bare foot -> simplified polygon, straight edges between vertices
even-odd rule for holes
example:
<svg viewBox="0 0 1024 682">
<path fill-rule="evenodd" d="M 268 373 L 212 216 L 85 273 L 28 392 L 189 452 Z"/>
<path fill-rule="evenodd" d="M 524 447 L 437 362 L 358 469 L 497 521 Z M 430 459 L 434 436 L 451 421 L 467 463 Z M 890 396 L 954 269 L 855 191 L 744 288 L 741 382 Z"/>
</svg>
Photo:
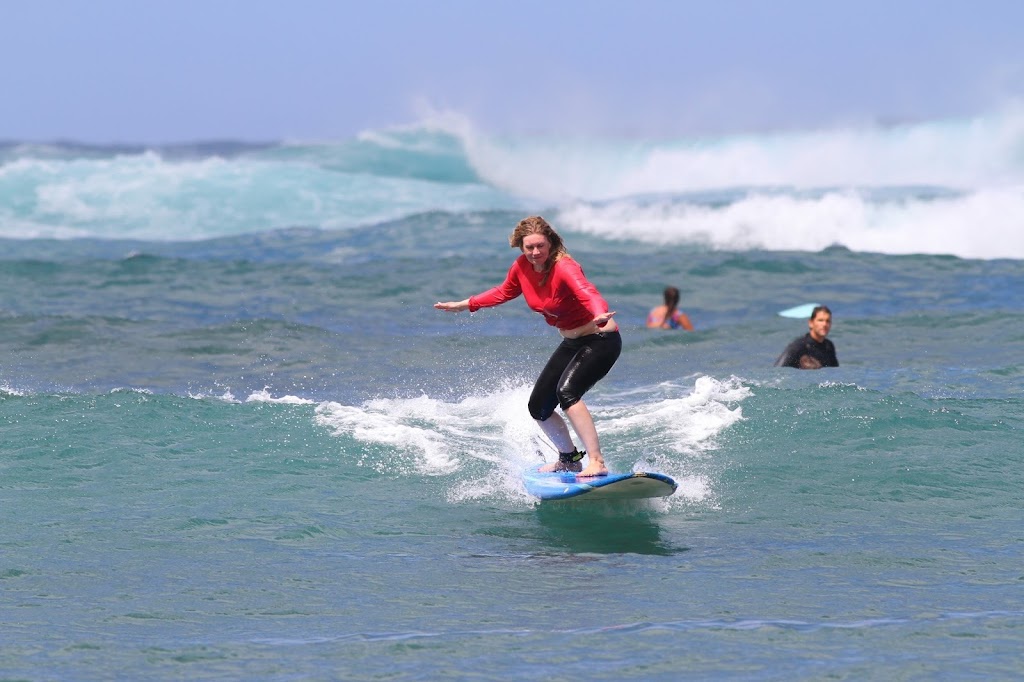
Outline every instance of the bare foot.
<svg viewBox="0 0 1024 682">
<path fill-rule="evenodd" d="M 603 463 L 591 461 L 582 471 L 576 474 L 577 478 L 589 477 L 604 476 L 608 474 L 608 470 Z"/>
<path fill-rule="evenodd" d="M 543 472 L 545 473 L 550 472 L 554 472 L 558 466 L 558 461 L 553 463 L 545 464 L 539 468 L 539 472 Z"/>
</svg>

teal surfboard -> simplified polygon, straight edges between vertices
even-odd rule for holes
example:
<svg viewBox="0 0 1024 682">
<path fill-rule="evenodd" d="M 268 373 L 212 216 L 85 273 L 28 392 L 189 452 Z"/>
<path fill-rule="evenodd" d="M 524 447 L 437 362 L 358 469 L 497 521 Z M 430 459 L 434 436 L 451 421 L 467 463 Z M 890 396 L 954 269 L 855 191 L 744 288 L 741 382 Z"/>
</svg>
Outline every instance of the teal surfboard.
<svg viewBox="0 0 1024 682">
<path fill-rule="evenodd" d="M 539 472 L 541 465 L 536 465 L 526 470 L 523 475 L 523 483 L 528 493 L 542 500 L 586 499 L 591 500 L 628 499 L 638 499 L 669 496 L 673 494 L 678 486 L 672 478 L 664 474 L 653 472 L 610 473 L 605 476 L 578 478 L 574 473 L 562 472 Z"/>
<path fill-rule="evenodd" d="M 814 303 L 807 303 L 780 311 L 777 315 L 788 318 L 802 319 L 806 320 L 809 319 L 813 309 L 820 304 Z"/>
</svg>

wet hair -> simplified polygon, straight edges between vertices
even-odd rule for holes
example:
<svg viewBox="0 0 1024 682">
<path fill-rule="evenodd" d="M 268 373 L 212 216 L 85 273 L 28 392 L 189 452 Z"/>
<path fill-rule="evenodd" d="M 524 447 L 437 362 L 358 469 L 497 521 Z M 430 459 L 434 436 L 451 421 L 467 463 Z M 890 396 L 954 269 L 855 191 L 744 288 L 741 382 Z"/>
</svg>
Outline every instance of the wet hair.
<svg viewBox="0 0 1024 682">
<path fill-rule="evenodd" d="M 809 321 L 813 321 L 819 312 L 824 312 L 828 313 L 830 317 L 832 317 L 832 313 L 828 306 L 823 305 L 819 305 L 814 307 L 809 317 Z"/>
<path fill-rule="evenodd" d="M 544 267 L 545 272 L 549 272 L 553 266 L 559 259 L 569 256 L 562 239 L 546 220 L 540 216 L 530 216 L 520 221 L 509 237 L 510 247 L 522 249 L 525 237 L 534 234 L 541 234 L 547 239 L 550 245 L 550 252 Z"/>
<path fill-rule="evenodd" d="M 663 293 L 666 310 L 663 320 L 663 324 L 669 323 L 675 313 L 679 303 L 680 295 L 678 288 L 671 286 L 665 288 Z"/>
</svg>

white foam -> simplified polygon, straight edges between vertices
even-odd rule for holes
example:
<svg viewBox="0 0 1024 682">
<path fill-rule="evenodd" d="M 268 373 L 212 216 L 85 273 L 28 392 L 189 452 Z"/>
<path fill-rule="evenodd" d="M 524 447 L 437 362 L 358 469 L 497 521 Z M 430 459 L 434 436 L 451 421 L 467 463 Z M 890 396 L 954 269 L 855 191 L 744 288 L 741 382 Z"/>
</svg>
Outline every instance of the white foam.
<svg viewBox="0 0 1024 682">
<path fill-rule="evenodd" d="M 267 386 L 260 390 L 252 393 L 246 398 L 246 402 L 255 402 L 296 405 L 306 405 L 315 404 L 314 401 L 290 395 L 274 397 Z"/>
<path fill-rule="evenodd" d="M 643 194 L 674 194 L 745 187 L 802 188 L 843 187 L 936 186 L 968 190 L 1022 183 L 1024 171 L 1018 152 L 1024 139 L 1024 106 L 1011 105 L 1000 111 L 966 120 L 925 122 L 895 127 L 861 126 L 809 131 L 714 138 L 644 139 L 584 138 L 565 136 L 502 138 L 483 135 L 467 122 L 451 115 L 451 134 L 461 136 L 470 161 L 479 174 L 497 186 L 518 195 L 557 201 L 569 199 L 600 201 Z"/>
<path fill-rule="evenodd" d="M 83 237 L 166 240 L 196 240 L 305 225 L 329 229 L 342 229 L 381 222 L 431 210 L 465 210 L 497 208 L 513 204 L 509 198 L 479 184 L 460 185 L 407 178 L 380 177 L 368 172 L 345 173 L 310 162 L 251 157 L 168 160 L 153 152 L 98 159 L 19 159 L 0 166 L 0 236 L 12 238 L 76 238 Z M 5 197 L 18 197 L 18 202 L 8 202 Z"/>
<path fill-rule="evenodd" d="M 202 400 L 213 399 L 228 403 L 236 404 L 241 402 L 233 394 L 229 388 L 225 388 L 223 392 L 219 396 L 201 391 L 197 392 L 188 391 L 187 395 L 190 399 L 197 400 Z"/>
<path fill-rule="evenodd" d="M 445 474 L 477 461 L 487 463 L 492 469 L 518 471 L 537 461 L 536 450 L 540 431 L 528 413 L 526 406 L 531 386 L 523 384 L 503 386 L 491 394 L 467 397 L 457 402 L 447 402 L 425 396 L 408 399 L 375 399 L 356 407 L 332 402 L 322 403 L 317 408 L 317 422 L 338 434 L 348 435 L 366 443 L 387 445 L 413 458 L 416 469 L 427 474 Z"/>
<path fill-rule="evenodd" d="M 612 446 L 606 454 L 606 459 L 626 457 L 627 461 L 618 463 L 630 466 L 634 470 L 652 470 L 664 472 L 674 478 L 680 486 L 669 501 L 689 504 L 714 505 L 716 472 L 712 454 L 718 447 L 717 438 L 722 432 L 743 419 L 742 410 L 738 403 L 752 395 L 751 390 L 737 377 L 721 380 L 706 376 L 698 376 L 690 391 L 684 383 L 666 382 L 649 391 L 655 396 L 648 400 L 640 400 L 634 392 L 629 404 L 605 411 L 609 416 L 601 422 L 599 428 Z"/>
<path fill-rule="evenodd" d="M 144 395 L 154 395 L 153 391 L 147 388 L 127 387 L 116 387 L 110 390 L 110 394 L 127 393 L 134 393 Z"/>
<path fill-rule="evenodd" d="M 328 402 L 317 405 L 316 422 L 340 436 L 350 437 L 370 446 L 383 446 L 392 452 L 375 452 L 373 447 L 361 450 L 359 463 L 381 471 L 405 468 L 426 475 L 457 475 L 447 497 L 454 502 L 496 498 L 531 504 L 521 484 L 520 471 L 544 458 L 552 462 L 554 454 L 525 407 L 532 385 L 511 384 L 484 395 L 467 397 L 457 402 L 448 402 L 425 396 L 407 399 L 376 399 L 357 406 Z M 743 417 L 737 404 L 751 393 L 736 377 L 723 381 L 701 376 L 692 385 L 659 385 L 657 399 L 650 400 L 631 390 L 628 405 L 613 396 L 596 396 L 590 401 L 608 463 L 615 469 L 653 469 L 672 474 L 681 485 L 676 495 L 688 502 L 705 502 L 713 498 L 714 479 L 696 463 L 715 447 L 715 437 Z M 664 398 L 665 392 L 679 396 Z M 481 476 L 481 464 L 488 474 Z"/>
<path fill-rule="evenodd" d="M 708 206 L 676 200 L 651 201 L 621 200 L 600 205 L 576 204 L 559 211 L 556 220 L 568 229 L 610 238 L 623 238 L 659 244 L 700 244 L 719 249 L 750 249 L 816 251 L 838 244 L 855 251 L 894 254 L 949 254 L 967 258 L 1024 258 L 1024 230 L 1018 229 L 1024 216 L 1024 185 L 936 198 L 871 201 L 855 190 L 830 192 L 811 198 L 773 194 L 753 194 L 722 206 Z"/>
<path fill-rule="evenodd" d="M 375 399 L 358 406 L 348 406 L 333 402 L 321 403 L 317 408 L 317 422 L 339 435 L 348 435 L 366 443 L 389 446 L 411 458 L 414 467 L 422 473 L 436 475 L 452 472 L 471 459 L 482 460 L 494 465 L 507 466 L 511 455 L 516 452 L 516 443 L 527 443 L 536 429 L 525 409 L 528 388 L 521 386 L 501 390 L 488 396 L 470 396 L 457 403 L 449 403 L 425 396 L 409 399 Z M 380 468 L 391 461 L 366 463 Z"/>
<path fill-rule="evenodd" d="M 661 139 L 586 138 L 573 134 L 499 136 L 483 132 L 464 114 L 422 107 L 423 120 L 414 125 L 362 133 L 359 139 L 389 152 L 440 153 L 447 164 L 464 152 L 465 162 L 489 185 L 450 183 L 375 175 L 372 154 L 365 172 L 343 172 L 330 163 L 335 156 L 347 163 L 350 143 L 309 145 L 295 153 L 264 152 L 226 158 L 169 159 L 153 152 L 93 158 L 24 157 L 0 164 L 0 236 L 16 238 L 77 238 L 202 239 L 304 225 L 343 230 L 434 210 L 461 212 L 517 209 L 525 204 L 544 206 L 562 229 L 663 244 L 697 244 L 724 249 L 819 250 L 838 243 L 853 250 L 897 254 L 921 253 L 983 258 L 1024 258 L 1024 157 L 1024 105 L 1016 104 L 972 119 L 924 122 L 890 127 L 863 125 L 784 133 Z M 329 257 L 340 263 L 351 257 L 340 249 Z"/>
<path fill-rule="evenodd" d="M 482 178 L 512 194 L 556 205 L 559 226 L 612 239 L 632 239 L 661 244 L 697 244 L 713 248 L 817 251 L 836 244 L 855 250 L 894 254 L 949 254 L 970 258 L 1024 258 L 1024 161 L 1018 153 L 1024 143 L 1024 106 L 1016 104 L 992 113 L 965 120 L 924 122 L 892 127 L 862 125 L 810 131 L 711 138 L 640 140 L 564 136 L 500 137 L 482 134 L 464 117 L 435 115 L 430 124 L 444 126 L 463 140 L 469 162 Z"/>
<path fill-rule="evenodd" d="M 667 451 L 689 456 L 703 454 L 714 447 L 714 437 L 743 418 L 741 408 L 730 406 L 750 396 L 750 390 L 735 377 L 722 381 L 706 376 L 699 376 L 695 382 L 691 393 L 677 397 L 664 398 L 614 409 L 611 417 L 602 422 L 601 429 L 604 434 L 629 434 L 629 448 L 641 452 L 658 453 Z"/>
<path fill-rule="evenodd" d="M 0 395 L 4 395 L 12 397 L 23 397 L 29 394 L 17 389 L 11 387 L 9 384 L 5 383 L 0 385 Z"/>
</svg>

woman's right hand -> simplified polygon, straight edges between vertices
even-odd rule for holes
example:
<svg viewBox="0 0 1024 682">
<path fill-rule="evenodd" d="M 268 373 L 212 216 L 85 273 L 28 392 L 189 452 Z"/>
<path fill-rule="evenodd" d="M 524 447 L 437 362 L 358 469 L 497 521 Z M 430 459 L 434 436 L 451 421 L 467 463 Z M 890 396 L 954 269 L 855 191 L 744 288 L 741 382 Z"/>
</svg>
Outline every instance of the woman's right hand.
<svg viewBox="0 0 1024 682">
<path fill-rule="evenodd" d="M 456 313 L 464 310 L 468 310 L 469 306 L 469 300 L 468 298 L 461 301 L 439 302 L 435 303 L 433 307 L 436 309 Z"/>
</svg>

